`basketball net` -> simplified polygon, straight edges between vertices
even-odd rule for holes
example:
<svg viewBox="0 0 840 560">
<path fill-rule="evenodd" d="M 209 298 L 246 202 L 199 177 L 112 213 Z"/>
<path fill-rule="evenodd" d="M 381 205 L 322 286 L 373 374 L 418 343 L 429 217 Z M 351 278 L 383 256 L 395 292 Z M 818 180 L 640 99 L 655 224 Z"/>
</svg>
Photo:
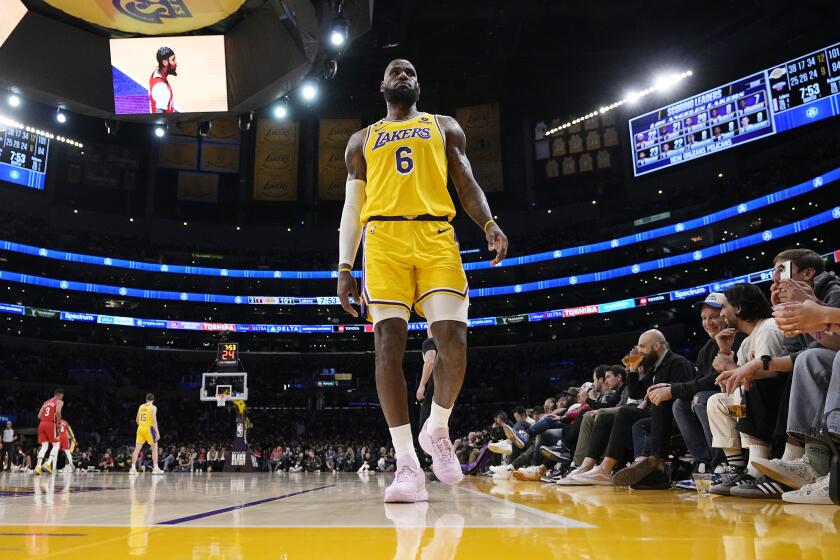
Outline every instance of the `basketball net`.
<svg viewBox="0 0 840 560">
<path fill-rule="evenodd" d="M 216 395 L 217 407 L 224 407 L 226 403 L 226 395 L 225 393 L 221 393 Z"/>
</svg>

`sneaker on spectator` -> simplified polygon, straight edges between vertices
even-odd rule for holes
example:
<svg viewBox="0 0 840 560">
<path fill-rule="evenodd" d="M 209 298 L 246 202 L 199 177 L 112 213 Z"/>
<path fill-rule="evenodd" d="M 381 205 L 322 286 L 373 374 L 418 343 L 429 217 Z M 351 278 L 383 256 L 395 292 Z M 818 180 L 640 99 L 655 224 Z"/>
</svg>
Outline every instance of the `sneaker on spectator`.
<svg viewBox="0 0 840 560">
<path fill-rule="evenodd" d="M 502 441 L 494 442 L 490 443 L 488 447 L 491 452 L 502 455 L 512 455 L 512 446 L 510 440 L 500 440 Z"/>
<path fill-rule="evenodd" d="M 760 478 L 749 481 L 741 485 L 732 488 L 729 495 L 746 498 L 769 499 L 780 499 L 783 493 L 792 489 L 782 483 L 765 476 Z"/>
<path fill-rule="evenodd" d="M 504 465 L 490 466 L 489 469 L 492 473 L 494 473 L 506 471 L 513 471 L 514 469 L 513 465 L 511 464 L 502 464 Z"/>
<path fill-rule="evenodd" d="M 675 483 L 674 486 L 677 488 L 687 490 L 696 490 L 696 482 L 692 479 L 688 479 L 686 480 L 682 480 Z"/>
<path fill-rule="evenodd" d="M 425 485 L 425 478 L 423 473 L 411 457 L 406 455 L 398 458 L 396 473 L 393 482 L 386 488 L 384 498 L 385 503 L 411 503 L 427 501 L 428 495 Z"/>
<path fill-rule="evenodd" d="M 643 478 L 640 480 L 630 485 L 630 488 L 634 490 L 667 490 L 671 488 L 671 481 L 669 476 L 662 470 L 656 468 Z"/>
<path fill-rule="evenodd" d="M 587 469 L 583 469 L 582 467 L 577 467 L 556 483 L 559 485 L 569 486 L 576 485 L 589 485 L 584 483 L 577 481 L 577 475 L 583 474 L 587 472 Z"/>
<path fill-rule="evenodd" d="M 547 468 L 541 465 L 539 466 L 522 467 L 512 472 L 512 478 L 516 480 L 525 481 L 539 481 L 544 475 Z"/>
<path fill-rule="evenodd" d="M 647 457 L 636 462 L 632 465 L 617 472 L 613 478 L 616 485 L 625 486 L 632 486 L 649 475 L 656 469 L 657 471 L 658 459 L 654 457 Z"/>
<path fill-rule="evenodd" d="M 612 476 L 602 474 L 599 469 L 596 467 L 585 473 L 575 475 L 575 480 L 585 484 L 603 486 L 615 486 Z"/>
<path fill-rule="evenodd" d="M 539 448 L 540 452 L 546 459 L 569 460 L 571 459 L 569 450 L 562 444 L 561 445 L 549 446 L 542 446 Z"/>
<path fill-rule="evenodd" d="M 455 454 L 449 435 L 448 429 L 436 429 L 432 435 L 427 431 L 428 419 L 424 424 L 418 437 L 418 441 L 424 452 L 432 457 L 432 470 L 439 481 L 445 484 L 455 484 L 463 480 L 463 472 L 458 459 Z"/>
<path fill-rule="evenodd" d="M 713 485 L 710 490 L 712 494 L 730 496 L 733 488 L 747 483 L 755 479 L 746 473 L 746 469 L 737 467 L 727 467 L 726 472 L 722 473 L 720 483 Z"/>
<path fill-rule="evenodd" d="M 813 484 L 819 477 L 806 455 L 801 458 L 789 461 L 783 461 L 781 460 L 774 462 L 768 459 L 758 458 L 751 460 L 752 466 L 765 475 L 794 489 L 798 489 L 803 486 Z"/>
<path fill-rule="evenodd" d="M 783 501 L 791 503 L 821 505 L 832 505 L 829 492 L 830 475 L 826 475 L 817 479 L 812 483 L 803 485 L 797 490 L 788 491 L 781 495 Z"/>
<path fill-rule="evenodd" d="M 528 436 L 527 432 L 518 432 L 510 426 L 506 424 L 502 424 L 502 428 L 505 434 L 509 439 L 514 444 L 520 449 L 524 448 L 528 441 Z"/>
</svg>

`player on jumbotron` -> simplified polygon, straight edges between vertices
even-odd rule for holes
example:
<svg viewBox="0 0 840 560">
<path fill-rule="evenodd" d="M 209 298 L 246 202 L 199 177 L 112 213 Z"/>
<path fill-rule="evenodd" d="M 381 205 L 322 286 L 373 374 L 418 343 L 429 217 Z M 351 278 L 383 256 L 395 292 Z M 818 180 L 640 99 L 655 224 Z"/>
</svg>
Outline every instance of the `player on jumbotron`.
<svg viewBox="0 0 840 560">
<path fill-rule="evenodd" d="M 168 47 L 161 47 L 156 54 L 158 66 L 151 76 L 149 84 L 149 93 L 150 113 L 173 113 L 178 111 L 174 103 L 174 94 L 171 86 L 168 80 L 168 76 L 177 76 L 177 63 L 174 51 Z"/>
<path fill-rule="evenodd" d="M 63 406 L 63 389 L 57 388 L 54 392 L 54 397 L 49 399 L 43 403 L 38 413 L 39 424 L 38 431 L 38 442 L 41 446 L 38 452 L 37 463 L 33 473 L 40 476 L 42 469 L 52 473 L 53 469 L 48 462 L 44 464 L 43 461 L 48 449 L 50 445 L 57 446 L 59 442 L 57 427 L 57 423 L 61 420 L 61 413 Z"/>
</svg>

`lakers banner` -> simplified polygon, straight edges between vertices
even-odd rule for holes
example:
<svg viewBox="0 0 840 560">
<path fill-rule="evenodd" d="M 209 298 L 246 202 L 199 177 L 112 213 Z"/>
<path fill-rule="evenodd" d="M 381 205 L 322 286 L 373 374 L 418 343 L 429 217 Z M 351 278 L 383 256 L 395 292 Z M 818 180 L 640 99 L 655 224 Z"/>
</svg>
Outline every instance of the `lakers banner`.
<svg viewBox="0 0 840 560">
<path fill-rule="evenodd" d="M 321 119 L 319 133 L 319 167 L 318 184 L 319 200 L 343 200 L 345 193 L 345 186 L 347 174 L 344 158 L 345 150 L 350 137 L 355 132 L 361 128 L 361 121 L 357 119 Z"/>
<path fill-rule="evenodd" d="M 207 137 L 207 138 L 220 141 L 234 143 L 240 143 L 240 130 L 237 120 L 233 118 L 220 118 L 211 120 L 211 129 Z"/>
<path fill-rule="evenodd" d="M 290 201 L 297 200 L 298 184 L 298 127 L 296 122 L 278 122 L 266 119 L 259 119 L 257 123 L 256 146 L 255 150 L 253 199 L 263 201 Z"/>
<path fill-rule="evenodd" d="M 160 143 L 158 162 L 159 167 L 178 169 L 196 170 L 198 165 L 198 142 L 194 139 L 171 137 Z"/>
<path fill-rule="evenodd" d="M 218 201 L 218 194 L 219 178 L 218 174 L 208 173 L 187 172 L 181 171 L 178 175 L 177 200 L 188 201 L 214 203 Z"/>
<path fill-rule="evenodd" d="M 245 0 L 59 0 L 45 0 L 46 3 L 70 15 L 96 25 L 121 31 L 151 35 L 175 34 L 200 29 L 214 24 L 231 15 L 241 7 Z"/>
<path fill-rule="evenodd" d="M 500 192 L 504 189 L 503 180 L 499 108 L 496 103 L 460 108 L 456 109 L 456 118 L 466 134 L 466 153 L 472 166 L 473 172 L 480 186 L 487 192 Z"/>
<path fill-rule="evenodd" d="M 205 139 L 201 145 L 200 171 L 205 171 L 227 173 L 239 173 L 239 144 L 224 143 L 209 141 Z"/>
</svg>

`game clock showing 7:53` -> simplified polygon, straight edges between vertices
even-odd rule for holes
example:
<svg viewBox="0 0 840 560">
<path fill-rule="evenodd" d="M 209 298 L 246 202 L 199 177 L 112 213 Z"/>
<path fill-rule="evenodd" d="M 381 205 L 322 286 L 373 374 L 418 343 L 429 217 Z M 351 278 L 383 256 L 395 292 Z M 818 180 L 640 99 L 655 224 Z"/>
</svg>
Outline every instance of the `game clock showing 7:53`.
<svg viewBox="0 0 840 560">
<path fill-rule="evenodd" d="M 226 342 L 218 343 L 217 358 L 218 365 L 236 365 L 238 362 L 238 343 Z"/>
</svg>

